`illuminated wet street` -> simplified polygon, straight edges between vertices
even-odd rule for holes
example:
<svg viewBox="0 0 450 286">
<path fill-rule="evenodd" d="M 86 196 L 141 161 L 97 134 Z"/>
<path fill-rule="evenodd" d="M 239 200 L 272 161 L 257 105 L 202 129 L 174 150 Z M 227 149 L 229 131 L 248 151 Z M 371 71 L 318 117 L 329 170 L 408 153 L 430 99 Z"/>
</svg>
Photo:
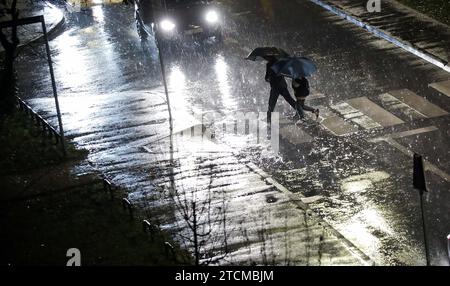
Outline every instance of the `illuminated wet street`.
<svg viewBox="0 0 450 286">
<path fill-rule="evenodd" d="M 425 259 L 418 193 L 412 186 L 412 154 L 416 152 L 424 155 L 429 192 L 425 204 L 432 265 L 448 265 L 446 238 L 450 231 L 450 134 L 449 127 L 450 96 L 428 85 L 441 87 L 450 77 L 448 73 L 348 23 L 306 0 L 285 2 L 267 0 L 223 1 L 221 5 L 225 31 L 223 43 L 200 43 L 187 39 L 178 46 L 163 51 L 175 131 L 170 134 L 167 108 L 156 46 L 152 38 L 142 42 L 138 37 L 132 5 L 97 5 L 79 12 L 66 12 L 66 27 L 50 41 L 66 134 L 80 147 L 90 151 L 89 162 L 75 173 L 93 167 L 129 192 L 129 199 L 140 207 L 147 217 L 171 233 L 180 244 L 193 249 L 192 217 L 196 217 L 197 231 L 201 235 L 201 261 L 220 264 L 335 265 L 425 265 Z M 303 124 L 297 125 L 289 106 L 280 96 L 276 110 L 280 112 L 279 152 L 275 153 L 269 143 L 252 135 L 233 131 L 238 112 L 266 113 L 270 86 L 264 81 L 265 63 L 243 60 L 257 46 L 278 46 L 291 53 L 310 57 L 316 61 L 319 71 L 310 79 L 312 94 L 309 103 L 322 111 L 318 121 L 311 117 Z M 19 78 L 21 96 L 55 126 L 57 122 L 44 53 L 36 47 L 24 50 L 18 59 Z M 214 117 L 214 121 L 201 121 L 202 117 Z M 228 124 L 227 133 L 217 130 Z M 213 131 L 218 134 L 213 138 L 205 138 Z"/>
</svg>

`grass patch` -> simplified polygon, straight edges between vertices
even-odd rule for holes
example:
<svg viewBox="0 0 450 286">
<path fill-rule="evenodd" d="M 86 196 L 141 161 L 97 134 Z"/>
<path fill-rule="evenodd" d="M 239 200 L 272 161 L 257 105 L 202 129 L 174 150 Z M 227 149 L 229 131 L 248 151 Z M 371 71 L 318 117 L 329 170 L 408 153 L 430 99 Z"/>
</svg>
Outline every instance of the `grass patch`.
<svg viewBox="0 0 450 286">
<path fill-rule="evenodd" d="M 78 150 L 71 144 L 66 144 L 67 148 L 67 158 L 63 157 L 60 145 L 55 143 L 51 140 L 42 136 L 42 132 L 22 113 L 18 111 L 2 120 L 0 124 L 0 151 L 1 155 L 0 166 L 0 174 L 5 174 L 19 172 L 24 172 L 39 168 L 61 163 L 69 159 L 71 160 L 80 159 L 86 156 L 87 152 L 83 150 Z"/>
<path fill-rule="evenodd" d="M 78 248 L 81 253 L 81 266 L 126 266 L 183 265 L 190 264 L 190 259 L 187 253 L 177 250 L 175 259 L 171 253 L 167 254 L 164 248 L 164 241 L 171 241 L 164 233 L 160 232 L 153 237 L 143 231 L 142 226 L 137 219 L 130 218 L 117 200 L 110 200 L 107 195 L 101 189 L 101 185 L 97 184 L 92 186 L 79 188 L 42 198 L 37 198 L 2 205 L 0 223 L 2 230 L 2 235 L 0 239 L 2 251 L 1 265 L 48 265 L 65 266 L 68 259 L 65 254 L 69 248 Z"/>
<path fill-rule="evenodd" d="M 397 0 L 400 2 L 408 6 L 441 22 L 445 24 L 450 25 L 450 1 L 446 0 Z"/>
</svg>

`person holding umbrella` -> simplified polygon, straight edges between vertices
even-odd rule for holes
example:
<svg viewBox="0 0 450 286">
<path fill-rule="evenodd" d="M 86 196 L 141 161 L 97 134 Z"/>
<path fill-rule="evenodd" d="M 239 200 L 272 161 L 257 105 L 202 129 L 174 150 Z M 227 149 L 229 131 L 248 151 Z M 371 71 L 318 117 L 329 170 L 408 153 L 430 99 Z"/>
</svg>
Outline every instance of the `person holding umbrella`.
<svg viewBox="0 0 450 286">
<path fill-rule="evenodd" d="M 268 62 L 266 66 L 266 71 L 265 80 L 269 83 L 271 88 L 270 93 L 268 108 L 267 115 L 267 122 L 270 123 L 271 121 L 271 115 L 275 108 L 279 95 L 282 95 L 287 102 L 295 109 L 297 108 L 297 104 L 289 92 L 286 82 L 283 75 L 278 75 L 273 71 L 271 67 L 277 62 L 277 58 L 273 56 L 266 56 L 265 58 Z"/>
<path fill-rule="evenodd" d="M 303 57 L 287 57 L 279 60 L 273 64 L 272 63 L 271 69 L 275 75 L 280 76 L 284 76 L 292 78 L 292 87 L 294 91 L 297 100 L 296 105 L 296 109 L 301 119 L 305 118 L 304 117 L 304 111 L 310 111 L 314 113 L 318 120 L 319 114 L 319 110 L 305 105 L 305 101 L 310 92 L 309 89 L 309 82 L 305 77 L 313 74 L 317 69 L 314 63 L 310 59 Z"/>
<path fill-rule="evenodd" d="M 297 104 L 289 92 L 286 82 L 283 75 L 277 75 L 275 71 L 271 67 L 280 59 L 289 57 L 288 53 L 281 49 L 276 47 L 258 47 L 249 54 L 246 59 L 248 60 L 255 61 L 258 59 L 263 59 L 267 61 L 265 78 L 266 82 L 270 83 L 270 88 L 271 86 L 269 101 L 267 115 L 267 121 L 269 125 L 271 122 L 271 115 L 275 108 L 279 95 L 282 95 L 289 104 L 295 109 Z"/>
<path fill-rule="evenodd" d="M 271 88 L 270 93 L 268 110 L 267 115 L 267 121 L 270 125 L 271 119 L 271 115 L 275 108 L 279 95 L 282 95 L 287 102 L 296 110 L 302 119 L 304 116 L 304 110 L 313 111 L 318 118 L 319 110 L 305 105 L 305 100 L 309 93 L 309 85 L 305 77 L 310 75 L 316 71 L 316 67 L 312 61 L 303 57 L 292 57 L 282 49 L 274 47 L 257 47 L 246 58 L 247 60 L 256 61 L 259 57 L 267 61 L 265 80 L 269 83 Z M 293 83 L 292 85 L 297 98 L 297 102 L 292 98 L 287 87 L 287 84 L 284 78 L 285 76 L 293 79 Z"/>
</svg>

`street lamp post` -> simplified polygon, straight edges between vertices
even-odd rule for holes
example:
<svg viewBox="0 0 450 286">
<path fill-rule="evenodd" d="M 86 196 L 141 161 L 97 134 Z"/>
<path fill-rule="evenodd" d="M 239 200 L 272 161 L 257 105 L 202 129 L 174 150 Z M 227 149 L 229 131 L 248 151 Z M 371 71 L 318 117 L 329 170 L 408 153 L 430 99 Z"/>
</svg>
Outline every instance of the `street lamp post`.
<svg viewBox="0 0 450 286">
<path fill-rule="evenodd" d="M 41 17 L 41 21 L 44 38 L 46 49 L 51 80 L 55 103 L 57 114 L 60 135 L 61 145 L 64 156 L 66 156 L 66 152 L 65 141 L 64 132 L 61 113 L 59 103 L 56 84 L 53 68 L 50 50 L 45 23 L 44 17 L 42 15 Z"/>
<path fill-rule="evenodd" d="M 156 34 L 155 32 L 156 38 L 156 44 L 158 51 L 160 65 L 165 94 L 166 96 L 166 100 L 168 108 L 169 118 L 170 131 L 172 134 L 173 130 L 172 114 L 171 109 L 170 100 L 167 83 L 163 56 L 160 45 L 160 38 L 158 29 L 156 29 Z"/>
</svg>

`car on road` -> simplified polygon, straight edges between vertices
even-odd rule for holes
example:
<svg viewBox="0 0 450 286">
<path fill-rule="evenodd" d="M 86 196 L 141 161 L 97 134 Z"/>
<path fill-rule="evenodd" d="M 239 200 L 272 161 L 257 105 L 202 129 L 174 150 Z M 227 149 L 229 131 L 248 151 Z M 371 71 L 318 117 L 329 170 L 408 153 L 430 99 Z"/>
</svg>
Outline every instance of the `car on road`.
<svg viewBox="0 0 450 286">
<path fill-rule="evenodd" d="M 145 38 L 149 35 L 158 35 L 161 40 L 170 42 L 190 37 L 205 39 L 214 37 L 219 43 L 222 39 L 222 18 L 217 5 L 214 0 L 135 0 L 135 12 L 137 28 L 139 34 L 141 38 Z"/>
</svg>

